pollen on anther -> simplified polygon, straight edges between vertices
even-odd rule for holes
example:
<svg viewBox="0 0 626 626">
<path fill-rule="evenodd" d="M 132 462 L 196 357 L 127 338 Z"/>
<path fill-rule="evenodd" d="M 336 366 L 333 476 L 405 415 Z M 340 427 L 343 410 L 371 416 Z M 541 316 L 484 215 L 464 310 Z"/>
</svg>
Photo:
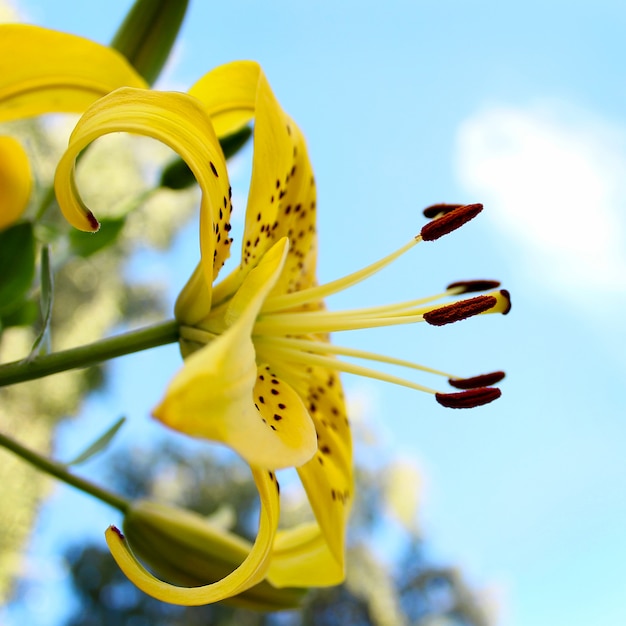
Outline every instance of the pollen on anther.
<svg viewBox="0 0 626 626">
<path fill-rule="evenodd" d="M 500 397 L 501 393 L 500 389 L 493 387 L 481 387 L 454 393 L 439 393 L 435 394 L 437 402 L 443 406 L 449 408 L 472 408 L 490 403 Z"/>
<path fill-rule="evenodd" d="M 427 218 L 431 219 L 441 214 L 445 214 L 450 212 L 465 205 L 461 204 L 441 203 L 438 203 L 430 205 L 423 210 L 423 215 Z"/>
<path fill-rule="evenodd" d="M 494 296 L 483 295 L 468 299 L 463 300 L 428 311 L 423 316 L 424 320 L 431 325 L 440 326 L 466 319 L 473 316 L 487 311 L 495 306 L 498 301 Z"/>
<path fill-rule="evenodd" d="M 459 289 L 458 294 L 486 291 L 499 287 L 500 283 L 499 281 L 493 280 L 480 279 L 480 280 L 457 281 L 447 285 L 446 290 Z"/>
<path fill-rule="evenodd" d="M 449 384 L 458 389 L 467 390 L 482 387 L 487 387 L 498 383 L 505 377 L 505 373 L 502 370 L 467 378 L 448 379 Z"/>
<path fill-rule="evenodd" d="M 434 241 L 445 235 L 450 233 L 464 225 L 479 214 L 483 208 L 483 204 L 471 204 L 456 208 L 423 226 L 420 232 L 421 238 L 425 241 Z"/>
</svg>

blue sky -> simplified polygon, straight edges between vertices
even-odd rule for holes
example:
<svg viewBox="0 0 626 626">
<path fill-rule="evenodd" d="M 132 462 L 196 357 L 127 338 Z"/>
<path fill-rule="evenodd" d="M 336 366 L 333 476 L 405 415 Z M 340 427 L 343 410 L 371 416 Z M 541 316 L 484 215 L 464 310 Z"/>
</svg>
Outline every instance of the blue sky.
<svg viewBox="0 0 626 626">
<path fill-rule="evenodd" d="M 192 0 L 181 38 L 161 85 L 184 90 L 215 64 L 243 58 L 260 60 L 281 103 L 306 133 L 318 184 L 321 280 L 331 280 L 391 252 L 420 230 L 422 207 L 437 201 L 484 202 L 486 212 L 461 231 L 434 244 L 423 244 L 366 285 L 332 300 L 331 308 L 391 302 L 433 293 L 454 279 L 499 278 L 514 296 L 509 317 L 483 317 L 445 328 L 413 327 L 356 334 L 341 341 L 467 375 L 503 368 L 507 371 L 502 400 L 483 408 L 461 413 L 438 408 L 428 396 L 386 385 L 345 378 L 347 390 L 367 405 L 367 417 L 381 429 L 389 454 L 414 458 L 423 472 L 421 524 L 440 557 L 460 564 L 472 582 L 492 596 L 499 626 L 540 626 L 626 623 L 626 540 L 624 385 L 626 334 L 622 320 L 626 295 L 626 84 L 623 79 L 625 4 L 616 1 L 580 2 L 400 2 L 208 2 Z M 129 3 L 119 0 L 80 2 L 23 0 L 20 4 L 29 21 L 108 42 Z M 114 416 L 127 410 L 136 423 L 142 424 L 156 398 L 137 399 L 119 382 L 115 395 L 90 411 Z M 183 242 L 171 277 L 180 285 L 195 261 L 194 245 Z M 118 365 L 119 379 L 152 359 L 131 358 Z M 166 380 L 169 372 L 159 371 L 152 380 Z"/>
</svg>

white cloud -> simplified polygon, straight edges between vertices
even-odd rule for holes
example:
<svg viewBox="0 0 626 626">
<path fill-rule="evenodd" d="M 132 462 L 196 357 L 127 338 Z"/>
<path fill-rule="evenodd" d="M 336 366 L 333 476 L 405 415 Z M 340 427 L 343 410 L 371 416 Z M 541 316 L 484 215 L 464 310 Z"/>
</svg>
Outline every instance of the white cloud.
<svg viewBox="0 0 626 626">
<path fill-rule="evenodd" d="M 457 146 L 458 175 L 463 186 L 489 206 L 487 212 L 507 244 L 513 243 L 521 255 L 521 269 L 527 272 L 526 277 L 568 296 L 576 294 L 580 302 L 581 288 L 623 296 L 626 292 L 626 131 L 562 102 L 552 101 L 526 108 L 499 106 L 488 107 L 469 118 L 459 127 Z"/>
</svg>

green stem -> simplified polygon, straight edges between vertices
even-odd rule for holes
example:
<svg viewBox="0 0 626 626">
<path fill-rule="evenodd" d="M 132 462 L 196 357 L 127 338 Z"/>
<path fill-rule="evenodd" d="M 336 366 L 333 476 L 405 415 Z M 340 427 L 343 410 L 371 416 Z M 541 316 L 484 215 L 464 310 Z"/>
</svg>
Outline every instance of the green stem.
<svg viewBox="0 0 626 626">
<path fill-rule="evenodd" d="M 128 354 L 175 342 L 179 340 L 179 329 L 178 324 L 174 319 L 138 330 L 132 331 L 86 345 L 37 357 L 30 361 L 26 360 L 16 361 L 0 366 L 0 387 L 43 377 L 63 371 L 90 366 L 111 359 Z"/>
<path fill-rule="evenodd" d="M 126 513 L 130 505 L 129 501 L 118 495 L 110 492 L 86 480 L 71 473 L 65 465 L 51 460 L 30 449 L 26 448 L 14 440 L 0 432 L 0 446 L 4 447 L 23 459 L 35 467 L 50 475 L 55 477 L 72 486 L 106 503 L 124 513 Z"/>
<path fill-rule="evenodd" d="M 36 214 L 35 221 L 36 222 L 42 219 L 48 208 L 53 204 L 56 199 L 54 187 L 53 185 L 50 185 L 45 191 L 44 195 Z"/>
</svg>

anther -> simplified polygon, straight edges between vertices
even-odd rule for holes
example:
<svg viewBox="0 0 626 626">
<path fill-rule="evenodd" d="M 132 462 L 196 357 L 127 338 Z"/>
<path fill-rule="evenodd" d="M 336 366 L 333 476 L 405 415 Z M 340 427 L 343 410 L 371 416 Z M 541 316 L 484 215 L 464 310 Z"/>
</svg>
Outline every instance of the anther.
<svg viewBox="0 0 626 626">
<path fill-rule="evenodd" d="M 492 387 L 482 387 L 453 393 L 436 393 L 435 396 L 438 403 L 447 408 L 472 408 L 490 403 L 500 397 L 501 393 L 500 389 Z"/>
<path fill-rule="evenodd" d="M 440 326 L 459 321 L 484 312 L 494 307 L 498 302 L 497 297 L 484 295 L 468 299 L 459 301 L 424 313 L 423 317 L 425 321 L 431 325 Z"/>
<path fill-rule="evenodd" d="M 455 289 L 461 289 L 457 294 L 470 293 L 490 290 L 499 287 L 500 283 L 499 281 L 491 280 L 479 280 L 458 281 L 451 283 L 446 287 L 446 290 Z"/>
<path fill-rule="evenodd" d="M 463 206 L 465 206 L 462 204 L 437 203 L 427 207 L 423 210 L 423 214 L 426 218 L 431 219 L 441 214 L 443 215 Z"/>
<path fill-rule="evenodd" d="M 483 208 L 483 204 L 469 204 L 454 209 L 440 217 L 424 225 L 420 232 L 421 238 L 425 241 L 433 241 L 459 228 L 479 214 Z"/>
<path fill-rule="evenodd" d="M 467 378 L 463 378 L 449 379 L 449 384 L 455 388 L 465 390 L 474 389 L 480 387 L 487 387 L 498 383 L 505 377 L 505 373 L 502 370 Z"/>
<path fill-rule="evenodd" d="M 504 305 L 502 312 L 503 316 L 509 313 L 511 309 L 511 300 L 509 291 L 505 289 L 501 289 L 499 293 L 502 298 Z"/>
</svg>

